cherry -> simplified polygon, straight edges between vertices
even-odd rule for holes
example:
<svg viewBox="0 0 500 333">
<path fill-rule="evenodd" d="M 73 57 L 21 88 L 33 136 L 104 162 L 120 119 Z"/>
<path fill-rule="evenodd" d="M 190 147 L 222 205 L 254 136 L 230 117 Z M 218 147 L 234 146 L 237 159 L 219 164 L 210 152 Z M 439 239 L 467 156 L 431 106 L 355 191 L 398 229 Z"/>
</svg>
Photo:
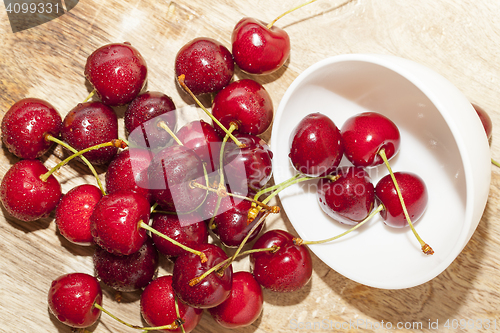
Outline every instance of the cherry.
<svg viewBox="0 0 500 333">
<path fill-rule="evenodd" d="M 27 222 L 36 220 L 48 216 L 56 207 L 62 195 L 61 186 L 52 174 L 46 179 L 40 178 L 48 172 L 47 168 L 40 161 L 36 160 L 21 160 L 15 164 L 7 171 L 2 180 L 0 186 L 0 198 L 5 208 L 9 214 L 18 219 Z"/>
<path fill-rule="evenodd" d="M 124 121 L 125 127 L 129 135 L 140 126 L 140 130 L 138 129 L 138 133 L 134 133 L 130 138 L 131 141 L 142 143 L 144 139 L 145 146 L 153 149 L 165 146 L 171 139 L 170 135 L 164 130 L 157 126 L 161 120 L 173 131 L 176 121 L 175 105 L 170 97 L 160 92 L 146 92 L 140 94 L 129 103 L 124 115 Z"/>
<path fill-rule="evenodd" d="M 69 145 L 78 150 L 82 150 L 89 147 L 118 138 L 118 123 L 116 114 L 110 107 L 98 102 L 88 102 L 84 103 L 80 103 L 67 114 L 63 120 L 62 137 Z M 107 164 L 113 159 L 118 150 L 116 147 L 105 147 L 85 153 L 84 156 L 91 162 L 95 164 Z"/>
<path fill-rule="evenodd" d="M 108 286 L 118 291 L 125 292 L 129 292 L 141 289 L 147 286 L 157 275 L 159 263 L 159 255 L 157 250 L 154 245 L 152 240 L 148 238 L 138 251 L 128 255 L 115 255 L 97 246 L 93 256 L 94 269 L 96 277 Z"/>
<path fill-rule="evenodd" d="M 203 313 L 203 309 L 197 309 L 189 306 L 181 302 L 177 301 L 172 286 L 172 275 L 166 275 L 158 278 L 151 282 L 144 290 L 141 295 L 140 302 L 141 313 L 145 321 L 152 326 L 161 326 L 170 324 L 178 319 L 176 308 L 176 301 L 179 311 L 179 317 L 184 321 L 183 326 L 184 331 L 181 328 L 160 330 L 166 332 L 191 332 L 197 325 L 201 319 Z"/>
<path fill-rule="evenodd" d="M 177 77 L 184 73 L 185 77 L 185 83 L 195 95 L 216 92 L 228 85 L 232 78 L 234 73 L 234 63 L 233 58 L 229 50 L 219 42 L 210 38 L 196 38 L 183 46 L 178 52 L 175 59 L 175 72 Z"/>
<path fill-rule="evenodd" d="M 253 245 L 253 249 L 259 249 L 270 248 L 274 246 L 280 247 L 277 251 L 256 252 L 251 254 L 250 258 L 253 274 L 258 283 L 265 288 L 278 292 L 292 292 L 300 289 L 309 281 L 312 275 L 312 260 L 309 250 L 305 247 L 294 244 L 294 237 L 288 232 L 281 230 L 270 230 L 263 234 Z"/>
<path fill-rule="evenodd" d="M 423 180 L 416 174 L 405 172 L 395 172 L 394 174 L 402 194 L 410 219 L 414 222 L 418 220 L 424 212 L 426 208 L 428 200 L 428 196 L 427 189 Z M 392 227 L 402 228 L 409 225 L 405 216 L 402 205 L 391 177 L 387 175 L 378 182 L 375 188 L 375 193 L 377 201 L 384 205 L 384 209 L 380 213 L 386 224 Z"/>
<path fill-rule="evenodd" d="M 345 167 L 339 167 L 336 171 L 331 174 L 334 180 L 327 178 L 319 179 L 318 184 L 317 196 L 321 209 L 328 215 L 339 222 L 350 225 L 356 225 L 367 217 L 373 209 L 375 200 L 374 188 L 369 175 L 363 168 L 353 166 L 349 167 Z"/>
<path fill-rule="evenodd" d="M 479 117 L 482 123 L 487 136 L 488 140 L 491 140 L 492 134 L 492 130 L 493 126 L 492 121 L 489 115 L 484 109 L 479 106 L 475 104 L 472 104 L 472 105 Z"/>
<path fill-rule="evenodd" d="M 351 117 L 345 121 L 341 129 L 342 135 L 342 141 L 345 151 L 345 155 L 350 162 L 356 166 L 371 167 L 384 163 L 382 157 L 378 154 L 383 148 L 388 161 L 398 152 L 400 143 L 400 133 L 396 125 L 388 118 L 380 113 L 372 112 L 364 112 Z"/>
<path fill-rule="evenodd" d="M 228 129 L 232 123 L 236 124 L 239 132 L 256 135 L 261 134 L 269 128 L 273 118 L 273 104 L 269 94 L 262 85 L 255 81 L 250 79 L 244 79 L 231 83 L 219 92 L 213 100 L 212 114 Z"/>
<path fill-rule="evenodd" d="M 263 294 L 262 289 L 251 273 L 243 271 L 240 271 L 233 274 L 233 282 L 231 292 L 229 298 L 221 304 L 208 310 L 217 323 L 226 328 L 238 328 L 250 325 L 260 316 L 263 308 Z"/>
<path fill-rule="evenodd" d="M 336 169 L 340 162 L 344 152 L 344 148 L 341 142 L 341 135 L 339 130 L 333 121 L 328 117 L 320 113 L 313 113 L 304 117 L 293 130 L 290 137 L 290 151 L 289 156 L 293 167 L 299 172 L 312 177 L 327 175 Z"/>
<path fill-rule="evenodd" d="M 232 265 L 230 265 L 221 272 L 214 272 L 205 277 L 200 281 L 196 280 L 207 271 L 218 264 L 222 264 L 228 257 L 222 249 L 212 244 L 198 244 L 195 249 L 205 254 L 208 260 L 202 264 L 199 257 L 191 253 L 187 252 L 177 257 L 173 270 L 172 285 L 176 295 L 180 300 L 189 305 L 196 308 L 208 308 L 216 306 L 220 304 L 228 298 L 231 290 L 232 282 Z"/>
<path fill-rule="evenodd" d="M 93 52 L 87 59 L 85 67 L 85 76 L 95 89 L 102 102 L 107 105 L 114 106 L 127 104 L 137 96 L 145 84 L 147 77 L 147 66 L 145 61 L 137 49 L 133 47 L 127 42 L 123 43 L 114 43 L 102 46 Z"/>
<path fill-rule="evenodd" d="M 45 136 L 49 134 L 55 137 L 59 137 L 62 120 L 60 115 L 56 109 L 50 104 L 43 100 L 35 98 L 25 98 L 15 103 L 5 114 L 2 120 L 1 127 L 1 132 L 2 140 L 10 152 L 20 158 L 27 159 L 34 159 L 39 157 L 46 153 L 52 145 L 51 141 L 46 140 Z"/>
<path fill-rule="evenodd" d="M 55 221 L 60 232 L 66 239 L 73 243 L 81 245 L 90 245 L 93 240 L 90 230 L 90 218 L 95 206 L 103 196 L 99 188 L 90 184 L 83 184 L 73 188 L 63 196 L 56 209 L 56 214 Z"/>
<path fill-rule="evenodd" d="M 60 276 L 52 282 L 48 295 L 48 305 L 51 312 L 58 320 L 67 325 L 76 328 L 84 328 L 90 326 L 96 322 L 100 315 L 101 311 L 93 305 L 97 304 L 102 305 L 102 290 L 96 278 L 90 275 L 83 273 L 71 273 Z"/>
</svg>

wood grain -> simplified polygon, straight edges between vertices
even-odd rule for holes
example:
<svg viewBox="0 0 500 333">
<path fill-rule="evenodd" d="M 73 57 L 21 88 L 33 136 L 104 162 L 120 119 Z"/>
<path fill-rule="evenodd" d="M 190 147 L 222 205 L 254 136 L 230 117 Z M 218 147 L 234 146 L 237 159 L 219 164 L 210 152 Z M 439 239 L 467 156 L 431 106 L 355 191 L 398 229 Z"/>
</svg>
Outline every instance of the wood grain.
<svg viewBox="0 0 500 333">
<path fill-rule="evenodd" d="M 241 17 L 249 16 L 268 21 L 302 1 L 296 0 L 215 0 L 209 1 L 81 0 L 75 8 L 61 17 L 37 27 L 13 34 L 10 28 L 5 10 L 0 5 L 0 118 L 16 100 L 26 97 L 36 97 L 48 100 L 64 115 L 88 95 L 90 88 L 82 74 L 86 58 L 96 48 L 106 43 L 128 41 L 138 48 L 148 63 L 149 71 L 148 89 L 163 91 L 172 97 L 177 106 L 191 105 L 193 101 L 175 85 L 173 65 L 177 50 L 193 38 L 202 36 L 215 38 L 229 47 L 232 28 Z M 327 57 L 348 53 L 382 53 L 404 57 L 426 65 L 449 79 L 473 102 L 483 107 L 493 118 L 492 156 L 500 159 L 499 125 L 498 88 L 500 81 L 500 19 L 500 1 L 447 0 L 398 1 L 394 0 L 321 0 L 283 18 L 278 24 L 286 29 L 292 39 L 292 54 L 285 67 L 276 74 L 256 78 L 271 93 L 276 109 L 286 89 L 297 75 L 314 63 Z M 315 257 L 312 281 L 303 290 L 288 294 L 277 294 L 266 291 L 263 315 L 250 327 L 234 330 L 222 330 L 206 312 L 195 332 L 295 332 L 298 322 L 344 323 L 357 320 L 374 323 L 391 322 L 394 328 L 390 330 L 367 326 L 366 332 L 433 332 L 428 323 L 439 320 L 440 332 L 477 332 L 473 329 L 444 329 L 446 320 L 490 319 L 500 325 L 500 276 L 497 271 L 500 260 L 500 169 L 494 168 L 487 207 L 477 230 L 464 250 L 445 272 L 426 284 L 405 290 L 380 290 L 355 283 L 332 270 Z M 61 274 L 78 271 L 92 273 L 92 248 L 73 246 L 59 234 L 51 217 L 30 223 L 20 222 L 10 217 L 2 207 L 0 219 L 0 332 L 71 332 L 48 313 L 46 297 L 51 281 Z M 142 322 L 139 310 L 139 293 L 125 294 L 121 303 L 114 301 L 112 290 L 105 289 L 105 307 L 123 319 L 135 324 Z M 57 173 L 64 192 L 79 184 L 95 182 L 89 172 L 76 162 Z M 104 315 L 90 330 L 94 332 L 126 332 L 122 325 Z M 284 212 L 268 221 L 267 228 L 280 228 L 295 233 Z M 0 177 L 17 161 L 4 147 L 0 152 Z M 62 158 L 62 149 L 56 148 L 42 160 L 50 168 Z M 411 329 L 396 329 L 396 323 L 423 323 Z M 172 265 L 163 260 L 160 275 L 171 271 Z M 236 265 L 236 270 L 248 269 L 248 260 L 242 259 Z M 345 326 L 334 331 L 357 332 L 355 328 Z M 301 331 L 325 331 L 325 326 Z M 236 78 L 249 77 L 238 71 Z M 104 169 L 99 169 L 100 177 L 104 177 Z M 270 138 L 270 131 L 263 138 Z"/>
</svg>

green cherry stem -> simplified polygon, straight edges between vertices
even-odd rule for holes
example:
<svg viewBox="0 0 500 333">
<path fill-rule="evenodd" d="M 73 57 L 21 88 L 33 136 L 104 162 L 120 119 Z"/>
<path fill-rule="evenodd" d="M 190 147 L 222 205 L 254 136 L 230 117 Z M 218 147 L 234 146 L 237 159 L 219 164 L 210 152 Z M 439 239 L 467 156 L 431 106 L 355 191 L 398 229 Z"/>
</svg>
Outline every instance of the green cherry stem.
<svg viewBox="0 0 500 333">
<path fill-rule="evenodd" d="M 91 99 L 96 92 L 95 88 L 94 90 L 92 90 L 85 100 L 82 102 L 85 103 Z"/>
<path fill-rule="evenodd" d="M 269 28 L 270 30 L 275 23 L 277 21 L 284 16 L 300 8 L 316 1 L 318 0 L 311 0 L 307 2 L 306 2 L 287 11 L 280 15 L 276 18 L 270 23 L 267 26 L 268 30 Z"/>
<path fill-rule="evenodd" d="M 496 161 L 493 159 L 491 159 L 492 164 L 493 164 L 498 167 L 500 167 L 500 163 Z"/>
<path fill-rule="evenodd" d="M 170 135 L 179 145 L 184 146 L 184 145 L 173 132 L 164 121 L 160 121 L 157 125 L 159 127 L 163 129 L 170 134 Z"/>
</svg>

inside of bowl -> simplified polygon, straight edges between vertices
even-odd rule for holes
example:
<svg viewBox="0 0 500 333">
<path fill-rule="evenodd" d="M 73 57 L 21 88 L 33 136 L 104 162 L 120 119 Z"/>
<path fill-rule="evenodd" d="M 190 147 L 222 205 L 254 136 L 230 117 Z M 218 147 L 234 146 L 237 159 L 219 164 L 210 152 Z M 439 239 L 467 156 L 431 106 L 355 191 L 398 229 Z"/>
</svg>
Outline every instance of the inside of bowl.
<svg viewBox="0 0 500 333">
<path fill-rule="evenodd" d="M 426 212 L 415 225 L 419 235 L 437 252 L 432 256 L 426 256 L 421 252 L 419 243 L 409 228 L 396 229 L 386 226 L 378 215 L 366 225 L 344 238 L 331 243 L 311 246 L 316 255 L 331 267 L 348 278 L 370 286 L 389 289 L 410 287 L 426 282 L 442 271 L 449 263 L 461 234 L 465 218 L 466 186 L 462 160 L 455 140 L 444 118 L 436 107 L 415 84 L 394 71 L 378 64 L 358 61 L 340 61 L 313 71 L 290 91 L 283 100 L 273 128 L 274 175 L 276 184 L 296 174 L 288 159 L 288 149 L 289 136 L 296 124 L 307 114 L 319 112 L 329 116 L 340 129 L 346 119 L 360 112 L 371 111 L 382 113 L 395 122 L 401 133 L 400 153 L 390 161 L 393 171 L 403 171 L 414 172 L 424 179 L 429 193 L 429 202 Z M 349 229 L 325 215 L 317 204 L 315 181 L 289 188 L 279 196 L 288 217 L 301 237 L 306 240 L 316 240 L 330 237 Z M 374 184 L 388 172 L 384 165 L 368 170 Z M 341 164 L 350 164 L 345 158 Z"/>
</svg>

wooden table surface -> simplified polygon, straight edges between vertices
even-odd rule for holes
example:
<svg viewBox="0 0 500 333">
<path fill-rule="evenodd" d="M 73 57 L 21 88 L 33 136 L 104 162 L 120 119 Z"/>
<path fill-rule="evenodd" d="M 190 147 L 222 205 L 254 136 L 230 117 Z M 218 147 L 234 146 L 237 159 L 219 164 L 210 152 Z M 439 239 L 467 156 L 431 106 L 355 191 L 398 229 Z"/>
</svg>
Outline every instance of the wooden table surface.
<svg viewBox="0 0 500 333">
<path fill-rule="evenodd" d="M 300 0 L 179 0 L 170 2 L 163 0 L 82 0 L 70 12 L 45 24 L 13 34 L 5 10 L 0 4 L 0 118 L 16 100 L 26 97 L 42 98 L 53 104 L 63 116 L 90 93 L 82 72 L 86 57 L 99 46 L 112 42 L 128 41 L 138 48 L 148 63 L 149 73 L 148 90 L 160 90 L 171 96 L 178 107 L 193 103 L 190 98 L 177 88 L 174 79 L 174 58 L 179 48 L 195 37 L 213 37 L 229 47 L 231 31 L 240 17 L 249 16 L 269 21 L 288 9 L 300 4 Z M 391 0 L 320 0 L 281 19 L 277 24 L 289 33 L 292 44 L 291 60 L 275 75 L 255 78 L 270 92 L 276 109 L 285 91 L 297 75 L 314 63 L 327 57 L 349 53 L 381 53 L 405 57 L 434 69 L 452 82 L 473 102 L 484 108 L 493 119 L 492 155 L 500 160 L 500 115 L 498 88 L 500 84 L 500 1 L 444 0 L 399 1 Z M 487 207 L 477 230 L 464 250 L 446 271 L 428 283 L 406 290 L 380 290 L 353 282 L 334 271 L 313 256 L 314 271 L 312 281 L 300 291 L 288 295 L 264 291 L 265 303 L 261 317 L 250 327 L 233 330 L 221 329 L 206 311 L 195 332 L 297 332 L 299 322 L 323 322 L 323 327 L 303 331 L 335 331 L 324 323 L 344 327 L 336 331 L 357 332 L 348 322 L 369 323 L 366 332 L 494 331 L 494 323 L 500 330 L 500 275 L 497 270 L 500 260 L 500 219 L 497 213 L 500 206 L 500 170 L 494 166 Z M 25 224 L 10 217 L 2 207 L 0 222 L 0 332 L 71 332 L 69 328 L 59 323 L 49 312 L 46 297 L 51 281 L 63 273 L 76 272 L 92 273 L 92 248 L 72 245 L 58 233 L 52 217 Z M 125 294 L 121 303 L 114 301 L 112 291 L 105 289 L 104 306 L 125 320 L 135 324 L 142 324 L 139 308 L 139 293 Z M 96 182 L 90 173 L 76 162 L 56 174 L 65 192 L 77 184 Z M 103 314 L 99 323 L 89 329 L 94 332 L 134 332 Z M 17 159 L 3 147 L 0 151 L 0 178 Z M 295 231 L 284 213 L 269 220 L 267 227 Z M 479 329 L 459 328 L 462 320 L 475 320 L 490 321 L 490 327 Z M 49 167 L 54 166 L 63 154 L 57 147 L 43 161 Z M 171 271 L 172 267 L 166 260 L 162 262 L 160 274 Z M 236 263 L 236 270 L 248 269 L 248 260 Z M 236 78 L 249 77 L 237 70 Z M 99 169 L 100 175 L 104 178 L 104 169 Z M 451 328 L 444 328 L 447 320 Z M 387 330 L 388 322 L 394 329 Z M 269 131 L 263 138 L 269 139 Z"/>
</svg>

